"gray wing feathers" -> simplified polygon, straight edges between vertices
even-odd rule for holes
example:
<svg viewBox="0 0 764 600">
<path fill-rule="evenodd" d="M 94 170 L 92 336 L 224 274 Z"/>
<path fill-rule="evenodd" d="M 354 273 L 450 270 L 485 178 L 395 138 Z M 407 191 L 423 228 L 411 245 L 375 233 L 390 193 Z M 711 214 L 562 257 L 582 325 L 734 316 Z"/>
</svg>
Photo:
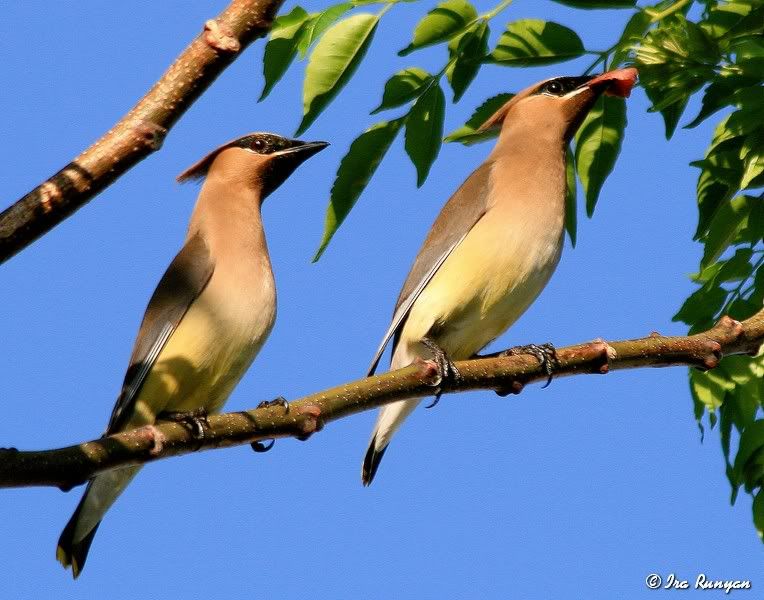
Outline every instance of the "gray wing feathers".
<svg viewBox="0 0 764 600">
<path fill-rule="evenodd" d="M 369 368 L 368 375 L 372 375 L 376 369 L 387 344 L 400 331 L 413 304 L 443 263 L 485 213 L 488 207 L 491 163 L 487 161 L 474 171 L 448 201 L 436 219 L 412 267 L 399 295 L 390 327 L 388 328 Z"/>
<path fill-rule="evenodd" d="M 388 343 L 398 331 L 409 312 L 414 302 L 445 260 L 466 235 L 466 231 L 465 234 L 449 247 L 446 250 L 421 280 L 418 285 L 406 298 L 399 302 L 392 319 L 391 323 L 382 340 L 367 373 L 368 376 L 373 375 Z"/>
<path fill-rule="evenodd" d="M 207 245 L 202 237 L 197 233 L 189 239 L 170 265 L 160 281 L 150 301 L 141 324 L 120 395 L 113 410 L 107 430 L 107 434 L 118 431 L 123 422 L 124 416 L 131 412 L 127 409 L 132 406 L 145 380 L 163 348 L 193 302 L 205 288 L 212 274 L 214 267 Z"/>
</svg>

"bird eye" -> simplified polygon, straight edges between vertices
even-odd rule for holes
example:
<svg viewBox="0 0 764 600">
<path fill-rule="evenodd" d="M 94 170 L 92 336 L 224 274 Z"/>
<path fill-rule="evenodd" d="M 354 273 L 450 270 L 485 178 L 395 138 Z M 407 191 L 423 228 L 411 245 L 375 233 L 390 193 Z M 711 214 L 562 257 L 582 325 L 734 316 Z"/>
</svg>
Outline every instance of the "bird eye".
<svg viewBox="0 0 764 600">
<path fill-rule="evenodd" d="M 543 91 L 550 94 L 557 95 L 561 95 L 563 91 L 563 85 L 558 81 L 551 81 L 544 85 Z"/>
<path fill-rule="evenodd" d="M 254 150 L 258 152 L 262 152 L 265 148 L 265 142 L 261 139 L 257 139 L 252 143 L 251 148 Z"/>
</svg>

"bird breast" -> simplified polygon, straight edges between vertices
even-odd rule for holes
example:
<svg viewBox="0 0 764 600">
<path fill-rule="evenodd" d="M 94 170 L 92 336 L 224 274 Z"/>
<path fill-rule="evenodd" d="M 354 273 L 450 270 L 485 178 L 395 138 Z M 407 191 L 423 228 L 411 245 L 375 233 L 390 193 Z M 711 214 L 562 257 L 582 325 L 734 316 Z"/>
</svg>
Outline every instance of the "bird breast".
<svg viewBox="0 0 764 600">
<path fill-rule="evenodd" d="M 218 264 L 207 286 L 190 308 L 162 352 L 153 371 L 149 388 L 155 384 L 162 389 L 161 395 L 167 398 L 166 410 L 185 411 L 203 407 L 212 413 L 220 410 L 235 386 L 247 370 L 266 340 L 274 324 L 276 313 L 275 285 L 270 267 L 248 265 L 249 269 L 240 269 L 241 265 L 228 269 Z"/>
<path fill-rule="evenodd" d="M 559 262 L 564 238 L 564 183 L 557 185 L 553 182 L 524 191 L 516 178 L 512 187 L 505 190 L 493 183 L 493 195 L 505 194 L 490 205 L 488 210 L 446 260 L 414 304 L 402 337 L 415 340 L 434 335 L 444 350 L 456 358 L 466 358 L 473 355 L 508 328 L 527 308 L 543 289 Z"/>
</svg>

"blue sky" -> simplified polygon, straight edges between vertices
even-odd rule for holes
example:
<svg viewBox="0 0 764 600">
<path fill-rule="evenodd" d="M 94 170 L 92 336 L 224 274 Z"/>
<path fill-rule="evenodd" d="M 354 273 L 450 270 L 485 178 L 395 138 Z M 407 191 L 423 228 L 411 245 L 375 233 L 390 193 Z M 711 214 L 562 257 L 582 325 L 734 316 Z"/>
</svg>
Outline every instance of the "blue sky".
<svg viewBox="0 0 764 600">
<path fill-rule="evenodd" d="M 650 593 L 643 580 L 650 573 L 752 580 L 754 588 L 764 585 L 762 549 L 751 522 L 748 496 L 731 508 L 716 431 L 701 445 L 683 368 L 567 378 L 503 399 L 487 391 L 445 397 L 435 410 L 417 410 L 391 446 L 372 488 L 362 488 L 358 471 L 375 414 L 369 412 L 331 425 L 307 442 L 281 440 L 269 454 L 255 455 L 247 446 L 163 461 L 147 467 L 110 512 L 98 532 L 84 574 L 76 583 L 54 560 L 55 541 L 81 495 L 50 489 L 3 490 L 0 553 L 5 597 L 133 598 L 156 594 L 193 597 L 372 598 L 637 598 Z M 198 188 L 174 183 L 175 175 L 223 141 L 256 129 L 291 135 L 300 120 L 302 65 L 292 69 L 264 103 L 256 104 L 262 86 L 260 41 L 234 63 L 173 129 L 162 149 L 41 240 L 0 268 L 0 312 L 2 324 L 0 445 L 31 449 L 59 447 L 99 436 L 108 420 L 147 299 L 182 240 Z M 227 405 L 233 411 L 282 394 L 290 399 L 361 376 L 385 328 L 400 285 L 431 221 L 450 194 L 489 151 L 489 145 L 444 146 L 426 184 L 419 190 L 399 138 L 321 262 L 311 265 L 336 167 L 354 137 L 369 124 L 388 75 L 413 64 L 436 70 L 443 62 L 442 47 L 397 58 L 425 4 L 404 4 L 387 13 L 360 73 L 303 138 L 329 140 L 334 145 L 305 164 L 264 206 L 265 223 L 279 292 L 279 317 L 271 338 Z M 533 342 L 572 343 L 600 336 L 612 339 L 685 331 L 670 319 L 690 290 L 701 247 L 690 240 L 696 222 L 694 159 L 700 158 L 712 130 L 708 124 L 664 140 L 662 123 L 638 88 L 628 102 L 629 126 L 619 162 L 605 186 L 593 221 L 580 216 L 578 247 L 568 248 L 550 285 L 522 319 L 494 347 Z M 141 96 L 224 1 L 121 3 L 15 2 L 4 7 L 4 92 L 0 97 L 4 205 L 18 198 L 100 136 Z M 493 41 L 509 20 L 531 17 L 555 20 L 579 31 L 588 49 L 605 49 L 619 36 L 626 12 L 576 11 L 547 1 L 527 0 L 512 6 L 493 22 Z M 446 130 L 457 128 L 486 96 L 521 88 L 551 74 L 577 74 L 589 64 L 588 59 L 532 70 L 486 66 L 459 105 L 447 107 Z"/>
</svg>

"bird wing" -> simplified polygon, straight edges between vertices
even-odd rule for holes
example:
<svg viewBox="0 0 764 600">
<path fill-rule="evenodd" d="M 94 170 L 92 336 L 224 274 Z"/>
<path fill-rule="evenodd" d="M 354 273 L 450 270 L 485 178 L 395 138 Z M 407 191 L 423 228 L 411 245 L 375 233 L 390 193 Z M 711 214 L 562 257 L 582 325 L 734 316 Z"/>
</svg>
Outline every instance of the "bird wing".
<svg viewBox="0 0 764 600">
<path fill-rule="evenodd" d="M 113 410 L 107 429 L 107 435 L 119 430 L 130 411 L 141 388 L 164 346 L 192 304 L 205 288 L 214 270 L 214 266 L 206 242 L 198 233 L 189 239 L 174 259 L 160 281 L 150 300 L 140 327 L 120 395 Z"/>
<path fill-rule="evenodd" d="M 386 346 L 394 336 L 398 335 L 412 306 L 422 291 L 448 257 L 485 213 L 487 209 L 489 195 L 491 162 L 486 162 L 473 172 L 448 201 L 436 219 L 424 243 L 417 256 L 399 295 L 391 323 L 382 340 L 368 371 L 368 375 L 372 375 L 376 369 Z"/>
</svg>

